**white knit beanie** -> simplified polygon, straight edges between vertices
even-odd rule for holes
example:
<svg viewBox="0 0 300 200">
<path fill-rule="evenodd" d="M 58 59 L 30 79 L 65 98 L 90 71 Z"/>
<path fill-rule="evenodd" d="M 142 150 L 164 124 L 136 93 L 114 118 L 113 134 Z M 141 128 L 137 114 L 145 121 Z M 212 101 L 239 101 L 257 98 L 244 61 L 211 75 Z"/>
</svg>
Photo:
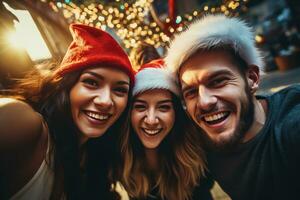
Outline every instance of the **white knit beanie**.
<svg viewBox="0 0 300 200">
<path fill-rule="evenodd" d="M 255 46 L 255 42 L 254 35 L 250 27 L 243 21 L 237 18 L 233 18 L 220 14 L 216 15 L 207 15 L 190 25 L 187 30 L 175 36 L 168 49 L 166 58 L 165 59 L 166 65 L 169 70 L 173 72 L 177 72 L 182 64 L 199 49 L 206 50 L 210 49 L 214 47 L 231 46 L 236 53 L 249 65 L 251 64 L 259 67 L 263 72 L 264 63 L 260 52 Z"/>
<path fill-rule="evenodd" d="M 139 94 L 148 90 L 157 89 L 164 89 L 168 90 L 174 94 L 178 96 L 179 96 L 179 89 L 177 84 L 176 83 L 175 79 L 171 73 L 165 68 L 164 63 L 162 59 L 158 59 L 150 62 L 142 66 L 135 76 L 135 84 L 133 88 L 133 96 L 135 96 Z"/>
</svg>

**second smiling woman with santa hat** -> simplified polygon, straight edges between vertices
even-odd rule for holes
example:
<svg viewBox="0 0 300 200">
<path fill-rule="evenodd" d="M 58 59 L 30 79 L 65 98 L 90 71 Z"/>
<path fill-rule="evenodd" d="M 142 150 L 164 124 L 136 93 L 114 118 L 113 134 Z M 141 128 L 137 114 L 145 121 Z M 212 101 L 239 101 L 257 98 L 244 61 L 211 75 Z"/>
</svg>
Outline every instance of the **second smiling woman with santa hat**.
<svg viewBox="0 0 300 200">
<path fill-rule="evenodd" d="M 135 77 L 135 85 L 133 89 L 133 100 L 130 111 L 131 115 L 130 122 L 122 137 L 121 144 L 122 160 L 119 166 L 119 175 L 118 179 L 124 187 L 132 199 L 170 199 L 186 200 L 192 198 L 193 188 L 198 185 L 199 178 L 203 175 L 205 168 L 204 156 L 201 148 L 198 144 L 198 135 L 193 129 L 181 105 L 179 94 L 179 90 L 173 78 L 164 68 L 163 60 L 159 59 L 143 65 Z"/>
</svg>

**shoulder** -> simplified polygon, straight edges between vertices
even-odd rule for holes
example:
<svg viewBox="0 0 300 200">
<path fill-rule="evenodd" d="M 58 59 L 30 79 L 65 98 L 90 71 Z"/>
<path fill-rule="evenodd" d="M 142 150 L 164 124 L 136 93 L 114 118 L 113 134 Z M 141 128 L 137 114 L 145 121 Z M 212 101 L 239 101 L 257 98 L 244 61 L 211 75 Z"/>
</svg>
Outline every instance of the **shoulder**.
<svg viewBox="0 0 300 200">
<path fill-rule="evenodd" d="M 274 118 L 272 119 L 276 121 L 276 123 L 283 124 L 283 122 L 285 122 L 290 123 L 295 121 L 296 122 L 300 120 L 300 115 L 298 114 L 300 111 L 300 85 L 295 85 L 288 87 L 268 96 L 262 97 L 267 100 L 268 108 L 268 109 L 271 114 L 269 117 Z"/>
<path fill-rule="evenodd" d="M 11 98 L 0 98 L 0 146 L 17 145 L 32 141 L 39 137 L 42 132 L 42 124 L 43 120 L 40 114 L 36 112 L 30 105 L 22 101 Z"/>
<path fill-rule="evenodd" d="M 3 179 L 6 183 L 7 191 L 10 191 L 10 195 L 15 193 L 27 183 L 36 173 L 45 157 L 47 148 L 47 128 L 43 123 L 43 117 L 38 113 L 27 103 L 11 98 L 0 98 L 0 162 L 1 164 L 0 173 L 4 174 Z"/>
<path fill-rule="evenodd" d="M 273 108 L 273 109 L 278 111 L 279 113 L 279 120 L 284 123 L 284 122 L 288 125 L 290 125 L 296 123 L 295 125 L 300 123 L 300 114 L 299 116 L 300 108 L 300 85 L 295 85 L 288 87 L 278 92 L 273 95 L 274 102 L 276 102 Z"/>
<path fill-rule="evenodd" d="M 275 129 L 274 130 L 276 134 L 276 138 L 280 140 L 283 145 L 288 149 L 293 150 L 294 148 L 297 149 L 300 144 L 300 89 L 300 85 L 293 85 L 282 90 L 274 94 L 271 98 L 273 102 L 275 102 L 272 106 L 272 111 L 270 112 L 275 113 L 273 118 L 275 121 L 274 125 Z"/>
<path fill-rule="evenodd" d="M 300 103 L 300 84 L 296 84 L 294 85 L 293 85 L 281 90 L 271 96 L 276 99 L 280 99 L 282 105 L 282 103 L 289 105 L 299 105 Z"/>
</svg>

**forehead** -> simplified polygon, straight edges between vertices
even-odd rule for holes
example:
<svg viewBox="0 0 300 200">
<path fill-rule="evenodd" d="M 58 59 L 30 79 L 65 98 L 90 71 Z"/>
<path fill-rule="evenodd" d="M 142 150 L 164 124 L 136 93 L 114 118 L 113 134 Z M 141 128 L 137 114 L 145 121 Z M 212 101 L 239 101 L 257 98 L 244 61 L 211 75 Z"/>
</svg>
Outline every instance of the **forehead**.
<svg viewBox="0 0 300 200">
<path fill-rule="evenodd" d="M 102 77 L 105 79 L 113 81 L 124 81 L 129 82 L 129 78 L 127 74 L 121 70 L 117 68 L 108 66 L 96 66 L 85 69 L 82 73 L 82 74 L 86 74 L 86 73 L 97 76 L 98 74 L 101 78 Z"/>
<path fill-rule="evenodd" d="M 211 76 L 218 74 L 219 75 L 226 74 L 230 74 L 238 76 L 240 76 L 239 72 L 238 67 L 233 60 L 234 59 L 232 55 L 224 50 L 214 50 L 216 51 L 202 52 L 198 52 L 196 53 L 187 60 L 181 67 L 179 73 L 179 77 L 181 81 L 186 79 L 189 78 L 195 78 Z"/>
</svg>

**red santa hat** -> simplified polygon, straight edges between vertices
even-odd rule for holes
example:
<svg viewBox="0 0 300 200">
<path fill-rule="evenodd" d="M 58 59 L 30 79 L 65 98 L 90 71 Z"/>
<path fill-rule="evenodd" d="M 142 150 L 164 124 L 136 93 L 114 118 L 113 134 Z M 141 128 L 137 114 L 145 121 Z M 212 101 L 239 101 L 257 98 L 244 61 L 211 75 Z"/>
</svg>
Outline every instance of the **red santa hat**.
<svg viewBox="0 0 300 200">
<path fill-rule="evenodd" d="M 150 62 L 141 66 L 135 77 L 135 84 L 133 90 L 133 96 L 139 94 L 148 90 L 157 89 L 164 89 L 168 90 L 174 94 L 178 96 L 179 96 L 179 89 L 174 77 L 173 76 L 165 67 L 164 65 L 164 61 L 162 59 L 158 59 Z"/>
<path fill-rule="evenodd" d="M 72 72 L 76 70 L 81 70 L 86 68 L 100 65 L 104 66 L 117 68 L 125 72 L 129 77 L 131 83 L 134 83 L 134 72 L 130 62 L 128 56 L 114 38 L 108 34 L 108 33 L 97 28 L 81 24 L 71 24 L 70 29 L 73 39 L 62 61 L 60 66 L 54 73 L 59 76 L 63 76 L 68 73 Z"/>
<path fill-rule="evenodd" d="M 167 68 L 173 72 L 177 72 L 182 64 L 199 49 L 208 50 L 215 47 L 230 46 L 248 65 L 252 64 L 257 66 L 261 69 L 263 69 L 264 65 L 261 54 L 255 46 L 255 42 L 253 33 L 250 27 L 243 21 L 237 18 L 233 18 L 220 14 L 216 15 L 208 15 L 190 25 L 187 30 L 178 35 L 176 35 L 169 48 L 165 60 Z"/>
</svg>

